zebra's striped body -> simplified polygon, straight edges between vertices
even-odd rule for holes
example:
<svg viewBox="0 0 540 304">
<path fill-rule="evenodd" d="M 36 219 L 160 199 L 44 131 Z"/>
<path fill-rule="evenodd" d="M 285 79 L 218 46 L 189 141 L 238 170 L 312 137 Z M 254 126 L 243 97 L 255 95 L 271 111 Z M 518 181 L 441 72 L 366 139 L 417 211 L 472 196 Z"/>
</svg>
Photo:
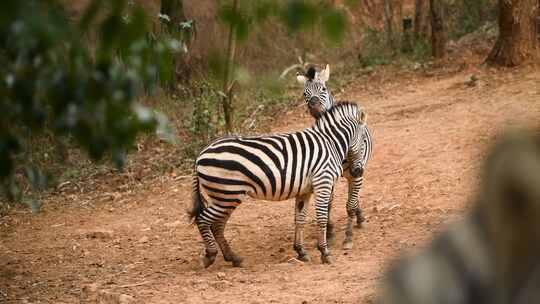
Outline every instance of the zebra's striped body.
<svg viewBox="0 0 540 304">
<path fill-rule="evenodd" d="M 297 80 L 304 85 L 304 89 L 303 96 L 308 107 L 310 113 L 315 119 L 334 106 L 336 102 L 330 90 L 326 85 L 329 78 L 330 69 L 328 64 L 326 68 L 319 73 L 311 66 L 304 75 L 297 75 Z M 348 172 L 349 164 L 347 161 L 343 164 L 344 168 L 344 175 L 347 179 L 349 188 L 346 206 L 348 217 L 348 221 L 346 231 L 346 236 L 343 245 L 344 249 L 351 249 L 352 245 L 353 225 L 354 219 L 356 216 L 357 225 L 360 226 L 364 220 L 361 209 L 358 204 L 359 194 L 363 184 L 363 174 L 357 177 L 352 177 Z M 366 125 L 365 132 L 366 132 L 361 149 L 362 167 L 365 168 L 371 156 L 373 147 L 372 136 L 371 132 Z M 329 217 L 329 235 L 333 237 L 332 224 Z"/>
<path fill-rule="evenodd" d="M 206 255 L 204 261 L 206 268 L 213 263 L 217 250 L 216 242 L 222 250 L 225 260 L 232 261 L 235 266 L 240 265 L 240 259 L 233 254 L 223 235 L 225 224 L 232 213 L 245 196 L 272 201 L 279 201 L 296 197 L 295 236 L 294 248 L 300 259 L 307 260 L 307 254 L 303 247 L 303 227 L 305 220 L 306 210 L 311 194 L 315 195 L 315 205 L 317 221 L 320 229 L 319 244 L 323 262 L 330 262 L 326 240 L 327 210 L 335 181 L 342 173 L 344 160 L 348 157 L 352 162 L 351 174 L 358 175 L 362 170 L 360 151 L 365 125 L 365 114 L 354 104 L 344 103 L 338 105 L 318 118 L 314 126 L 303 131 L 294 133 L 256 137 L 231 137 L 218 140 L 211 144 L 202 151 L 197 159 L 193 186 L 194 202 L 192 214 L 206 244 Z"/>
</svg>

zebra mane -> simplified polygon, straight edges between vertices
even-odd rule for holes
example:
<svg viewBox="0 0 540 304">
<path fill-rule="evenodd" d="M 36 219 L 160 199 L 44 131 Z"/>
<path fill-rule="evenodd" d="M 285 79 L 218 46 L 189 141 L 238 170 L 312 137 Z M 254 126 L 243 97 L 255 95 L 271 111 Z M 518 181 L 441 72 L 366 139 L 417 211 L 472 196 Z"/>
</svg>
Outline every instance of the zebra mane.
<svg viewBox="0 0 540 304">
<path fill-rule="evenodd" d="M 335 119 L 336 113 L 342 109 L 351 108 L 351 107 L 357 110 L 359 109 L 359 107 L 356 103 L 348 101 L 341 101 L 336 103 L 333 107 L 328 110 L 320 115 L 316 120 L 315 125 L 320 125 L 322 121 L 328 121 L 329 117 L 334 117 Z"/>
</svg>

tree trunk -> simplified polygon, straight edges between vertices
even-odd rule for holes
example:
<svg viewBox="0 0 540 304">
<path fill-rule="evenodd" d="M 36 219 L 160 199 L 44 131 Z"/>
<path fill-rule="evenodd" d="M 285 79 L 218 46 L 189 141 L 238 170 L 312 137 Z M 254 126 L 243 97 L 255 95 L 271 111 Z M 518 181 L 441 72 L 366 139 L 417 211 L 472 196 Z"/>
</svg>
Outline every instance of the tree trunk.
<svg viewBox="0 0 540 304">
<path fill-rule="evenodd" d="M 516 66 L 531 60 L 538 58 L 540 49 L 538 39 L 537 39 L 539 4 L 537 0 L 499 0 L 499 37 L 487 59 L 487 63 L 505 66 Z"/>
<path fill-rule="evenodd" d="M 424 1 L 422 0 L 415 0 L 415 6 L 414 23 L 414 27 L 413 31 L 414 39 L 417 40 L 420 38 L 422 31 L 423 10 L 423 5 Z"/>
<path fill-rule="evenodd" d="M 406 53 L 411 52 L 413 47 L 411 31 L 412 29 L 412 19 L 410 18 L 404 18 L 402 21 L 403 30 L 402 35 L 402 51 Z"/>
<path fill-rule="evenodd" d="M 394 43 L 393 24 L 393 0 L 384 0 L 384 12 L 385 26 L 385 30 L 387 35 L 387 39 L 388 47 L 393 51 L 395 47 Z"/>
<path fill-rule="evenodd" d="M 160 24 L 165 24 L 165 28 L 167 33 L 180 40 L 187 45 L 190 41 L 186 35 L 185 36 L 183 30 L 180 26 L 181 23 L 187 21 L 184 11 L 183 2 L 182 0 L 161 0 L 160 14 L 168 16 L 169 20 L 163 22 Z M 173 60 L 175 79 L 175 83 L 170 84 L 171 89 L 175 89 L 175 84 L 179 82 L 187 82 L 191 77 L 191 71 L 188 63 L 189 59 L 183 54 L 178 54 Z"/>
<path fill-rule="evenodd" d="M 161 4 L 160 13 L 169 17 L 169 22 L 166 22 L 167 28 L 168 33 L 178 33 L 181 31 L 180 27 L 180 23 L 187 21 L 184 13 L 183 4 L 183 0 L 161 0 Z"/>
<path fill-rule="evenodd" d="M 443 0 L 430 0 L 431 26 L 431 33 L 432 55 L 437 59 L 444 58 L 445 54 L 446 40 L 446 36 L 444 24 L 444 5 Z"/>
<path fill-rule="evenodd" d="M 227 60 L 225 68 L 223 83 L 223 92 L 227 95 L 223 97 L 222 101 L 224 113 L 226 131 L 229 135 L 233 130 L 233 100 L 234 96 L 233 93 L 234 81 L 231 81 L 234 69 L 234 65 L 236 52 L 236 29 L 234 25 L 231 25 L 229 30 L 228 43 L 227 56 Z M 238 8 L 238 0 L 233 0 L 232 10 L 236 12 Z"/>
</svg>

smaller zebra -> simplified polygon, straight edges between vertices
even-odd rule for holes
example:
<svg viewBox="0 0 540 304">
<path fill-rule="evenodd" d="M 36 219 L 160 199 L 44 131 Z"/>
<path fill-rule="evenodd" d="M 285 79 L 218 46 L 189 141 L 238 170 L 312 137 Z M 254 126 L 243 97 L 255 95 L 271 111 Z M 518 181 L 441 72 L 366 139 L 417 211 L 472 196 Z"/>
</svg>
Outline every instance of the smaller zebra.
<svg viewBox="0 0 540 304">
<path fill-rule="evenodd" d="M 203 261 L 204 266 L 208 268 L 214 262 L 219 246 L 226 261 L 232 262 L 233 266 L 241 266 L 242 259 L 234 254 L 224 236 L 225 226 L 232 213 L 241 203 L 245 196 L 272 201 L 280 201 L 296 197 L 295 212 L 295 238 L 293 247 L 301 261 L 308 261 L 309 257 L 304 248 L 304 227 L 307 208 L 311 195 L 315 197 L 316 218 L 319 228 L 318 247 L 323 263 L 331 263 L 332 259 L 328 248 L 326 236 L 328 216 L 328 206 L 335 182 L 342 173 L 344 158 L 350 158 L 350 175 L 357 176 L 363 171 L 360 155 L 360 149 L 365 133 L 365 113 L 355 104 L 345 102 L 337 105 L 317 118 L 313 126 L 300 132 L 256 137 L 235 136 L 216 140 L 204 149 L 199 155 L 196 161 L 192 191 L 193 197 L 191 210 L 189 214 L 196 224 L 205 243 L 206 251 Z"/>
<path fill-rule="evenodd" d="M 330 68 L 328 63 L 323 71 L 317 72 L 315 68 L 311 67 L 303 74 L 297 74 L 297 81 L 304 85 L 304 90 L 303 95 L 311 115 L 316 118 L 334 106 L 336 102 L 329 88 L 327 88 L 326 83 L 329 79 L 330 73 Z M 363 184 L 363 174 L 355 178 L 350 175 L 348 170 L 349 162 L 344 162 L 344 176 L 348 181 L 348 197 L 346 207 L 348 218 L 344 241 L 343 242 L 343 249 L 348 250 L 352 249 L 353 226 L 354 218 L 356 217 L 357 226 L 360 227 L 365 219 L 358 204 L 359 194 Z M 366 125 L 366 132 L 361 150 L 363 169 L 372 155 L 373 145 L 371 132 Z M 329 217 L 328 232 L 329 238 L 333 237 L 333 225 Z M 329 207 L 331 210 L 332 203 Z"/>
</svg>

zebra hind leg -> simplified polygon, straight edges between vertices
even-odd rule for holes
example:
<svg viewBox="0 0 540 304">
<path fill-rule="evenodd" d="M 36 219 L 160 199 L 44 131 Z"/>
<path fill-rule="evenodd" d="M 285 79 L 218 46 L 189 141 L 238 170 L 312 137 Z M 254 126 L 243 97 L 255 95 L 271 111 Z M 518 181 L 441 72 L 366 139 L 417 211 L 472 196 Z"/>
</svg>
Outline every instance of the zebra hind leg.
<svg viewBox="0 0 540 304">
<path fill-rule="evenodd" d="M 332 204 L 334 197 L 334 191 L 332 191 L 332 193 L 328 207 L 328 216 L 327 231 L 326 235 L 328 243 L 331 246 L 333 243 L 335 239 L 334 225 L 331 219 L 331 214 Z"/>
<path fill-rule="evenodd" d="M 355 212 L 356 213 L 357 227 L 360 228 L 361 228 L 364 221 L 365 221 L 365 217 L 364 217 L 361 209 L 358 205 Z"/>
<path fill-rule="evenodd" d="M 207 268 L 213 264 L 215 260 L 218 250 L 215 243 L 215 239 L 211 230 L 211 224 L 205 221 L 199 217 L 197 220 L 197 225 L 200 233 L 205 243 L 206 249 L 205 255 L 202 258 L 202 262 L 205 268 Z"/>
<path fill-rule="evenodd" d="M 225 238 L 224 233 L 227 221 L 225 221 L 220 223 L 216 223 L 211 226 L 211 229 L 220 248 L 222 252 L 225 261 L 232 262 L 233 267 L 241 267 L 242 262 L 242 258 L 241 258 L 235 254 L 230 247 L 230 246 Z"/>
<path fill-rule="evenodd" d="M 351 250 L 353 247 L 353 223 L 356 215 L 357 222 L 359 218 L 357 212 L 360 210 L 358 206 L 358 198 L 359 192 L 361 188 L 362 182 L 362 177 L 358 177 L 360 178 L 349 179 L 349 191 L 348 198 L 346 206 L 347 214 L 347 224 L 345 234 L 345 238 L 341 247 L 345 250 Z"/>
</svg>

